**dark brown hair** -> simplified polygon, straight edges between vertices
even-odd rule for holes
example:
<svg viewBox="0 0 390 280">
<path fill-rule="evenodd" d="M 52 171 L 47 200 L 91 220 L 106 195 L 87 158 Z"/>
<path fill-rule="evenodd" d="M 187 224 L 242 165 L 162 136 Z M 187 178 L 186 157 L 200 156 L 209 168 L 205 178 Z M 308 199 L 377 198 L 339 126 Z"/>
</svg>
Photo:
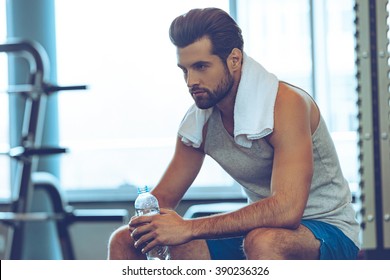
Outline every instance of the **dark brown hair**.
<svg viewBox="0 0 390 280">
<path fill-rule="evenodd" d="M 243 51 L 243 39 L 241 30 L 237 24 L 229 14 L 222 10 L 217 8 L 206 8 L 204 9 L 193 9 L 173 20 L 169 30 L 169 35 L 172 42 L 176 47 L 183 48 L 206 36 L 209 38 L 212 44 L 212 54 L 218 55 L 224 63 L 234 48 L 237 48 Z"/>
</svg>

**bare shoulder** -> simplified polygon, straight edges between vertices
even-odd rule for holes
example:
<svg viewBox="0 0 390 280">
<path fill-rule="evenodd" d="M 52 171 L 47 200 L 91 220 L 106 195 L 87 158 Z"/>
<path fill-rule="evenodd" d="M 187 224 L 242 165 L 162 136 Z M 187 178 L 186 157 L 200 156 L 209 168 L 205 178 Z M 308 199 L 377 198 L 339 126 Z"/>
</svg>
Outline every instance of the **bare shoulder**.
<svg viewBox="0 0 390 280">
<path fill-rule="evenodd" d="M 290 108 L 291 109 L 303 109 L 301 108 L 297 108 L 290 105 L 309 107 L 307 108 L 310 109 L 310 105 L 314 102 L 308 93 L 307 93 L 301 89 L 285 83 L 281 82 L 280 81 L 279 85 L 276 102 L 276 107 L 280 106 L 284 107 L 285 106 Z"/>
<path fill-rule="evenodd" d="M 275 126 L 288 124 L 293 126 L 298 127 L 305 124 L 309 126 L 312 133 L 316 130 L 319 122 L 320 114 L 319 110 L 314 100 L 308 93 L 301 89 L 285 83 L 280 82 L 275 105 Z"/>
</svg>

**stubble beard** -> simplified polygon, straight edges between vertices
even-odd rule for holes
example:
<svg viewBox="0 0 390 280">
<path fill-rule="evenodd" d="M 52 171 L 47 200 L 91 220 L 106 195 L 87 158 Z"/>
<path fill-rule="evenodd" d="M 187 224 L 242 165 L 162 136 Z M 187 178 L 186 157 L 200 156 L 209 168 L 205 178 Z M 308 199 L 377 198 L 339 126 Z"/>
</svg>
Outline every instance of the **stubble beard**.
<svg viewBox="0 0 390 280">
<path fill-rule="evenodd" d="M 196 106 L 201 109 L 208 109 L 214 106 L 220 102 L 222 100 L 230 93 L 232 89 L 234 84 L 234 80 L 232 75 L 227 71 L 225 71 L 225 75 L 214 91 L 204 88 L 199 88 L 207 93 L 207 98 L 198 98 L 195 96 L 193 96 Z"/>
</svg>

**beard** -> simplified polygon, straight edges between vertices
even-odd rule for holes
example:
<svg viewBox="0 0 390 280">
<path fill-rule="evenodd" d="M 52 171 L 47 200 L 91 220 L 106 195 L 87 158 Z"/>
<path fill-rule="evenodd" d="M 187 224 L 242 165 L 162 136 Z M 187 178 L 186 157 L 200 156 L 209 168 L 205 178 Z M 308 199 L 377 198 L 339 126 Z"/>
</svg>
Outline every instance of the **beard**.
<svg viewBox="0 0 390 280">
<path fill-rule="evenodd" d="M 192 93 L 198 91 L 202 91 L 206 94 L 200 97 L 196 95 L 192 95 L 194 100 L 197 107 L 201 109 L 207 109 L 212 107 L 219 103 L 223 99 L 228 95 L 233 87 L 234 83 L 233 77 L 225 67 L 225 74 L 222 80 L 220 81 L 215 90 L 210 90 L 206 88 L 195 87 L 191 88 L 190 92 Z"/>
</svg>

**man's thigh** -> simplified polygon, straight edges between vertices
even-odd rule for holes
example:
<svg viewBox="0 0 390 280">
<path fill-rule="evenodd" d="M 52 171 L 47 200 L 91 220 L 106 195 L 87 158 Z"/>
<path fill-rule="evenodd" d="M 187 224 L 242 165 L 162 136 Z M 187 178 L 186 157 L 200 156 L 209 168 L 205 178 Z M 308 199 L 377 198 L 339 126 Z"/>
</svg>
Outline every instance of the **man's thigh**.
<svg viewBox="0 0 390 280">
<path fill-rule="evenodd" d="M 298 259 L 318 259 L 320 242 L 316 239 L 309 229 L 301 225 L 297 230 L 289 230 L 278 228 L 261 228 L 251 231 L 245 239 L 243 236 L 230 238 L 208 240 L 206 241 L 209 253 L 209 257 L 214 260 L 244 260 L 251 256 L 255 259 L 269 259 L 278 258 L 281 256 L 274 253 L 287 252 L 288 254 L 287 258 Z M 255 245 L 261 243 L 261 246 Z"/>
<path fill-rule="evenodd" d="M 320 242 L 307 227 L 301 224 L 297 229 L 273 228 L 261 228 L 255 229 L 248 233 L 244 242 L 244 249 L 248 259 L 307 259 L 319 259 L 320 247 Z"/>
<path fill-rule="evenodd" d="M 341 230 L 334 226 L 324 222 L 313 220 L 302 220 L 301 225 L 295 230 L 276 228 L 262 228 L 251 231 L 247 236 L 245 240 L 245 248 L 247 256 L 251 255 L 255 259 L 257 254 L 259 259 L 263 258 L 268 259 L 274 258 L 289 259 L 331 259 L 335 260 L 348 259 L 356 259 L 359 250 L 356 246 Z"/>
<path fill-rule="evenodd" d="M 359 249 L 340 229 L 333 225 L 324 222 L 313 220 L 302 220 L 302 224 L 309 229 L 320 243 L 320 259 L 327 260 L 350 260 L 357 259 L 358 255 Z"/>
</svg>

